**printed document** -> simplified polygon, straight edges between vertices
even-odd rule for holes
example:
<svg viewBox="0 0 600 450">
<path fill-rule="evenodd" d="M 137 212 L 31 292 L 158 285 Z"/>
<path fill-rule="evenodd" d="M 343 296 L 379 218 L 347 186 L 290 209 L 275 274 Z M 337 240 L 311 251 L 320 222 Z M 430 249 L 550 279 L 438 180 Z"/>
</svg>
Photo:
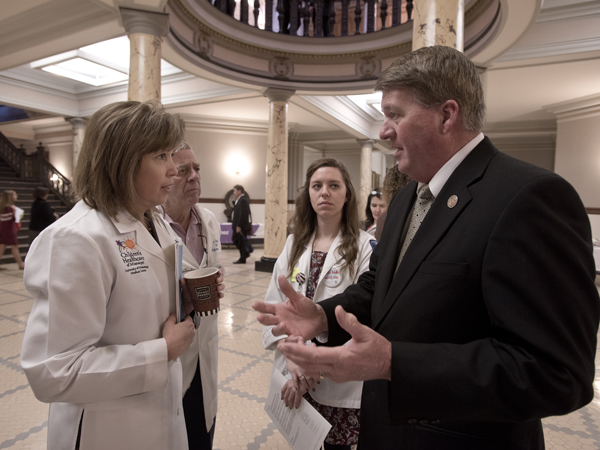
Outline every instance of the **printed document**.
<svg viewBox="0 0 600 450">
<path fill-rule="evenodd" d="M 285 438 L 293 450 L 316 450 L 320 449 L 325 438 L 331 427 L 327 420 L 322 416 L 303 398 L 298 409 L 289 409 L 281 398 L 281 390 L 287 380 L 276 368 L 272 373 L 269 392 L 265 408 L 265 410 L 278 429 Z"/>
</svg>

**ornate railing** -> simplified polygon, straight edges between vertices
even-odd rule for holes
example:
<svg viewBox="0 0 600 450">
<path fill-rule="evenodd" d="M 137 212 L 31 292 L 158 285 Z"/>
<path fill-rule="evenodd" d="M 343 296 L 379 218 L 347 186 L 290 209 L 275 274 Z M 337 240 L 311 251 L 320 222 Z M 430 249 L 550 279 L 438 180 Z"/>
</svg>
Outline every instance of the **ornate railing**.
<svg viewBox="0 0 600 450">
<path fill-rule="evenodd" d="M 413 0 L 316 0 L 312 1 L 298 0 L 254 0 L 252 13 L 253 23 L 249 21 L 250 4 L 251 0 L 206 0 L 223 12 L 245 24 L 271 31 L 294 36 L 318 37 L 346 36 L 353 34 L 369 33 L 400 25 L 412 20 Z M 260 21 L 264 17 L 264 26 Z"/>
<path fill-rule="evenodd" d="M 47 187 L 63 202 L 70 208 L 75 204 L 75 196 L 73 191 L 71 182 L 44 158 L 44 147 L 40 144 L 37 148 L 37 152 L 31 155 L 27 155 L 23 151 L 16 148 L 4 135 L 0 133 L 0 155 L 12 169 L 16 171 L 22 181 L 38 181 Z"/>
</svg>

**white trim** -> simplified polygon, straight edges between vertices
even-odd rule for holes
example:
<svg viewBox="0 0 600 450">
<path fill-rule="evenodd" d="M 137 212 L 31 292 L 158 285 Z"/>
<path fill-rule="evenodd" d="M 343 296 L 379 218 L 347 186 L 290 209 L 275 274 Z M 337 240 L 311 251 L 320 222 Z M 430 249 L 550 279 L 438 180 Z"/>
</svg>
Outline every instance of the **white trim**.
<svg viewBox="0 0 600 450">
<path fill-rule="evenodd" d="M 600 37 L 589 38 L 562 42 L 517 48 L 513 48 L 495 60 L 494 63 L 498 62 L 552 56 L 600 50 Z"/>
<path fill-rule="evenodd" d="M 588 18 L 595 15 L 600 15 L 600 6 L 597 1 L 591 1 L 586 3 L 582 3 L 577 5 L 542 9 L 536 23 L 544 23 L 582 18 Z"/>
</svg>

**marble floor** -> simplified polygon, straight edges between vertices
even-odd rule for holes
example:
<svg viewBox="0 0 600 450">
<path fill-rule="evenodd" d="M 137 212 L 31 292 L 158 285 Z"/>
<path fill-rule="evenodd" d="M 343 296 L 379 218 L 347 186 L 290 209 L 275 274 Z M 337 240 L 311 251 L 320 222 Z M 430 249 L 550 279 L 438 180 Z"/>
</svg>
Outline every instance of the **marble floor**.
<svg viewBox="0 0 600 450">
<path fill-rule="evenodd" d="M 262 255 L 262 249 L 257 248 L 246 265 L 232 265 L 239 255 L 234 248 L 223 251 L 222 261 L 226 271 L 225 275 L 227 292 L 219 317 L 219 410 L 217 418 L 214 450 L 241 449 L 288 449 L 287 443 L 273 425 L 264 410 L 271 368 L 272 354 L 262 349 L 261 329 L 250 306 L 252 302 L 263 298 L 270 280 L 270 274 L 254 271 L 254 261 Z M 30 390 L 19 362 L 21 343 L 32 301 L 22 282 L 22 272 L 17 269 L 16 264 L 7 264 L 0 272 L 0 449 L 46 449 L 47 405 L 37 401 Z M 600 395 L 597 399 L 585 407 L 567 416 L 549 418 L 543 421 L 547 450 L 600 450 Z M 600 385 L 597 377 L 596 388 Z"/>
</svg>

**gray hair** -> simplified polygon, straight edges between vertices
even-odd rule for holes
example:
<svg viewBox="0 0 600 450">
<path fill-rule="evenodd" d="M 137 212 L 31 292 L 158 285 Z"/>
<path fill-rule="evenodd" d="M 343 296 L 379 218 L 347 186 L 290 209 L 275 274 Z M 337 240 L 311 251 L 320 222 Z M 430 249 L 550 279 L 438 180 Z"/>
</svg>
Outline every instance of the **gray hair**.
<svg viewBox="0 0 600 450">
<path fill-rule="evenodd" d="M 410 90 L 418 102 L 426 107 L 440 105 L 449 100 L 456 101 L 462 114 L 465 129 L 472 131 L 479 131 L 483 128 L 485 120 L 485 103 L 482 85 L 476 66 L 462 53 L 455 49 L 444 46 L 424 47 L 403 56 L 391 64 L 380 76 L 375 86 L 375 91 L 384 91 L 388 89 L 406 89 Z"/>
</svg>

